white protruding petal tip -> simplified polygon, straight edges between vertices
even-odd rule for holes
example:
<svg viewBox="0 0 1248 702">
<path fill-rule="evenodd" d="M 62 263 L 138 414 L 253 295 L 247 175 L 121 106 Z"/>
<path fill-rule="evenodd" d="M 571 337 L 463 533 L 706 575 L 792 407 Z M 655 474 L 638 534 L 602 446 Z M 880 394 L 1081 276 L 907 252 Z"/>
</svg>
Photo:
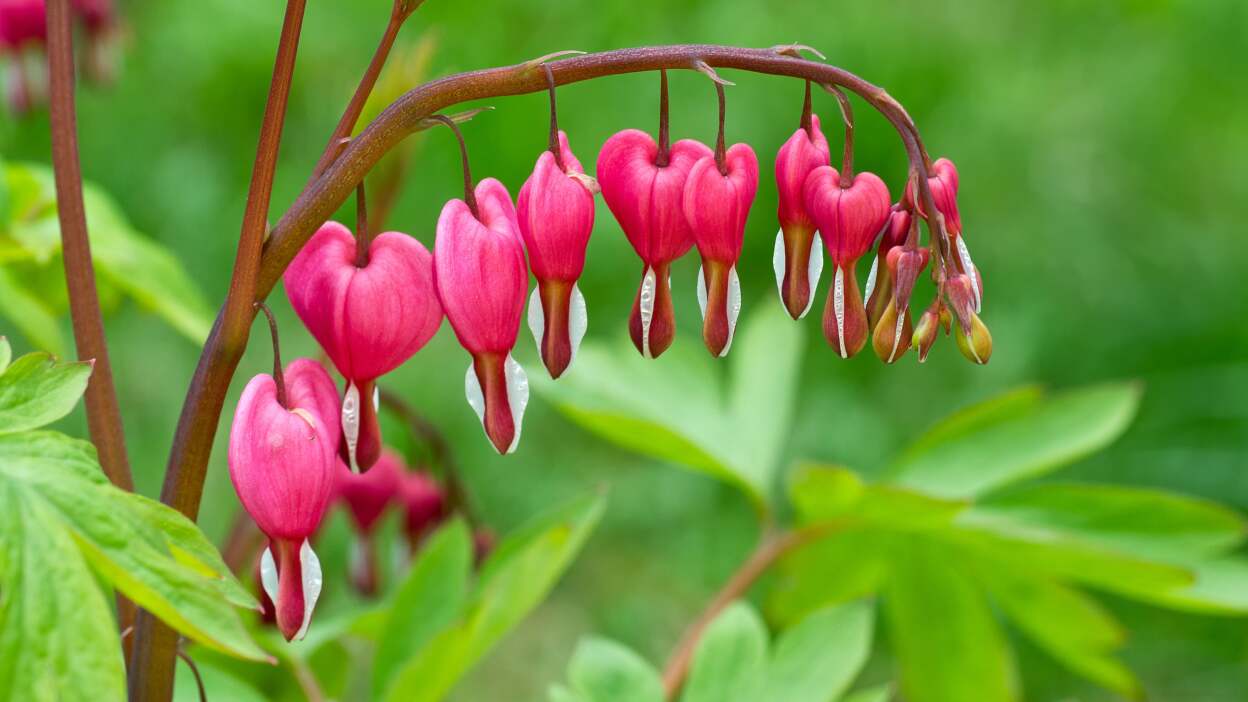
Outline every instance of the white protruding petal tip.
<svg viewBox="0 0 1248 702">
<path fill-rule="evenodd" d="M 304 613 L 302 623 L 293 640 L 300 640 L 305 637 L 309 626 L 314 609 L 322 589 L 323 581 L 323 576 L 319 559 L 311 547 L 309 541 L 305 539 L 300 550 L 300 560 L 304 601 Z"/>
<path fill-rule="evenodd" d="M 527 320 L 529 328 L 536 344 L 538 353 L 540 358 L 542 351 L 542 344 L 544 333 L 545 322 L 544 315 L 539 289 L 535 287 L 530 296 L 528 303 Z"/>
<path fill-rule="evenodd" d="M 341 410 L 341 420 L 343 435 L 347 445 L 348 453 L 348 464 L 353 473 L 360 473 L 356 457 L 356 452 L 359 438 L 360 426 L 360 414 L 359 409 L 360 395 L 358 387 L 353 382 L 349 382 L 343 399 Z"/>
<path fill-rule="evenodd" d="M 505 374 L 507 386 L 507 398 L 513 421 L 514 433 L 512 442 L 508 448 L 507 453 L 513 453 L 519 445 L 523 418 L 529 398 L 529 384 L 527 375 L 520 364 L 509 353 L 505 362 Z"/>
<path fill-rule="evenodd" d="M 278 575 L 275 561 L 270 548 L 266 546 L 261 556 L 260 565 L 260 571 L 261 585 L 265 593 L 273 604 L 276 606 L 278 591 Z"/>
<path fill-rule="evenodd" d="M 568 330 L 570 339 L 571 353 L 569 363 L 569 367 L 574 363 L 580 346 L 587 332 L 588 322 L 587 306 L 584 296 L 575 282 L 572 288 L 569 310 Z"/>
<path fill-rule="evenodd" d="M 652 358 L 649 341 L 651 324 L 653 319 L 657 290 L 657 276 L 653 267 L 647 266 L 643 278 L 641 290 L 639 296 L 639 310 L 642 327 L 642 353 L 644 358 Z"/>
</svg>

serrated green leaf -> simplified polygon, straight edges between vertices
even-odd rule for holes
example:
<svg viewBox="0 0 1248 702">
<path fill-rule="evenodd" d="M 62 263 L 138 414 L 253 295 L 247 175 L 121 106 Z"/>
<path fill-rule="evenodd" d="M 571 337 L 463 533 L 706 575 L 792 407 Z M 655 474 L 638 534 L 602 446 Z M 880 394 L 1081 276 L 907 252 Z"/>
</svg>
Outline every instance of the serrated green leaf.
<svg viewBox="0 0 1248 702">
<path fill-rule="evenodd" d="M 815 611 L 797 624 L 783 632 L 776 642 L 766 676 L 765 692 L 758 699 L 770 702 L 826 702 L 839 698 L 851 684 L 866 662 L 871 650 L 874 616 L 873 607 L 864 601 Z"/>
<path fill-rule="evenodd" d="M 600 519 L 606 502 L 601 495 L 578 500 L 540 516 L 504 539 L 483 566 L 478 582 L 462 618 L 450 628 L 445 629 L 398 669 L 382 698 L 394 702 L 431 702 L 441 699 L 465 673 L 540 602 L 570 563 Z"/>
<path fill-rule="evenodd" d="M 759 694 L 765 679 L 767 658 L 767 631 L 758 615 L 747 603 L 737 602 L 723 611 L 705 630 L 695 651 L 682 702 L 748 702 L 760 699 Z"/>
<path fill-rule="evenodd" d="M 1039 573 L 999 567 L 995 564 L 983 564 L 975 568 L 976 577 L 1002 609 L 1031 640 L 1073 671 L 1127 698 L 1135 699 L 1141 697 L 1142 691 L 1132 672 L 1110 654 L 1125 641 L 1125 632 L 1109 613 L 1093 600 L 1080 592 L 1048 579 Z"/>
<path fill-rule="evenodd" d="M 385 623 L 374 660 L 374 687 L 383 691 L 404 661 L 414 657 L 437 633 L 453 623 L 459 616 L 466 597 L 473 557 L 472 540 L 467 527 L 462 520 L 458 519 L 442 527 L 423 546 L 418 559 L 397 591 Z"/>
<path fill-rule="evenodd" d="M 1025 478 L 1038 476 L 1070 463 L 1108 445 L 1126 430 L 1139 405 L 1140 387 L 1132 383 L 1116 383 L 1089 387 L 1052 396 L 1042 401 L 1034 401 L 1029 391 L 1010 400 L 989 401 L 988 406 L 968 410 L 969 419 L 956 420 L 953 427 L 942 424 L 900 456 L 889 471 L 892 481 L 938 497 L 955 498 L 975 497 Z"/>
<path fill-rule="evenodd" d="M 186 635 L 211 648 L 229 654 L 258 660 L 267 658 L 247 634 L 236 611 L 225 598 L 218 577 L 204 577 L 202 570 L 181 565 L 167 549 L 167 535 L 143 519 L 151 512 L 147 505 L 137 510 L 135 498 L 111 485 L 103 476 L 92 445 L 48 430 L 14 434 L 0 435 L 0 473 L 28 503 L 38 504 L 50 518 L 42 524 L 44 528 L 64 532 L 95 570 L 131 600 Z"/>
<path fill-rule="evenodd" d="M 585 702 L 664 702 L 664 691 L 659 674 L 647 661 L 627 647 L 607 639 L 589 638 L 580 642 L 574 652 L 568 668 L 568 679 L 571 689 L 567 691 L 571 698 Z"/>
<path fill-rule="evenodd" d="M 63 354 L 66 348 L 65 342 L 57 317 L 38 296 L 21 284 L 4 266 L 0 266 L 0 314 L 12 323 L 32 345 L 58 355 Z"/>
<path fill-rule="evenodd" d="M 58 516 L 37 500 L 31 500 L 20 483 L 6 479 L 0 479 L 0 688 L 5 698 L 35 702 L 107 702 L 126 699 L 125 673 L 118 631 L 109 604 L 68 532 L 57 527 Z M 7 462 L 0 459 L 0 472 L 4 471 Z"/>
<path fill-rule="evenodd" d="M 61 418 L 71 411 L 85 391 L 92 368 L 92 364 L 80 362 L 60 363 L 47 353 L 30 353 L 11 363 L 0 377 L 0 435 L 38 428 Z"/>
<path fill-rule="evenodd" d="M 982 593 L 959 566 L 955 553 L 917 537 L 900 540 L 894 547 L 891 572 L 886 590 L 886 610 L 893 647 L 899 661 L 902 689 L 907 702 L 947 702 L 966 700 L 981 702 L 1007 702 L 1019 699 L 1013 660 L 1006 641 Z"/>
</svg>

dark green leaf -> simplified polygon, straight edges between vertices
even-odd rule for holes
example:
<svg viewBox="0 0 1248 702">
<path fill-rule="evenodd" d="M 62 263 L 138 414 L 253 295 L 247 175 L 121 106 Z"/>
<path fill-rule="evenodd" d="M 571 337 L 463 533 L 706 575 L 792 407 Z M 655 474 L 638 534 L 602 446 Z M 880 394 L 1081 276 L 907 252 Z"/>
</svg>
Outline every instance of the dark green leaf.
<svg viewBox="0 0 1248 702">
<path fill-rule="evenodd" d="M 974 497 L 1019 480 L 1049 472 L 1107 446 L 1125 430 L 1136 412 L 1140 395 L 1139 385 L 1121 383 L 1095 386 L 1063 393 L 1037 402 L 1031 390 L 975 408 L 931 431 L 895 462 L 889 474 L 897 483 L 938 496 L 952 498 Z"/>
<path fill-rule="evenodd" d="M 760 699 L 759 694 L 766 679 L 767 632 L 760 618 L 748 604 L 738 602 L 725 609 L 705 630 L 696 649 L 682 701 L 687 702 L 749 702 Z"/>
<path fill-rule="evenodd" d="M 92 368 L 92 364 L 79 362 L 59 363 L 48 353 L 30 353 L 10 364 L 0 377 L 0 434 L 19 432 L 41 427 L 66 415 L 72 410 L 85 390 Z"/>
<path fill-rule="evenodd" d="M 658 673 L 649 663 L 627 647 L 605 639 L 590 638 L 580 641 L 574 653 L 568 667 L 569 693 L 573 699 L 589 702 L 664 702 L 663 686 Z"/>
<path fill-rule="evenodd" d="M 758 698 L 770 702 L 825 702 L 838 699 L 851 684 L 866 662 L 871 650 L 874 616 L 873 607 L 865 601 L 815 611 L 799 623 L 783 632 L 776 642 L 766 677 L 765 693 Z"/>
</svg>

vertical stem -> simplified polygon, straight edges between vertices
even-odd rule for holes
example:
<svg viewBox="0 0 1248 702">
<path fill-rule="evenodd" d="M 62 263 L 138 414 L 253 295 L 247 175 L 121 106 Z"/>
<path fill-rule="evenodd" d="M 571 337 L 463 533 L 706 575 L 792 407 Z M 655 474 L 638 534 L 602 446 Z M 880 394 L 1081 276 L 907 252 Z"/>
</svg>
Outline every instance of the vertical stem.
<svg viewBox="0 0 1248 702">
<path fill-rule="evenodd" d="M 257 282 L 273 180 L 306 0 L 288 0 L 264 117 L 229 292 L 211 335 L 216 338 L 206 346 L 184 403 L 161 495 L 162 501 L 195 520 L 216 423 L 191 420 L 200 416 L 219 417 L 233 372 L 245 346 L 254 314 Z M 135 624 L 135 636 L 129 670 L 129 695 L 131 702 L 167 702 L 172 696 L 178 635 L 148 612 L 140 612 Z"/>
<path fill-rule="evenodd" d="M 842 168 L 840 174 L 840 187 L 844 189 L 852 186 L 854 177 L 853 164 L 853 153 L 854 119 L 851 105 L 845 93 L 835 86 L 828 85 L 827 88 L 838 100 L 845 128 L 845 133 Z"/>
<path fill-rule="evenodd" d="M 366 188 L 365 181 L 361 180 L 356 189 L 356 266 L 362 268 L 368 265 L 370 248 L 372 239 L 372 233 L 369 226 L 367 211 Z"/>
<path fill-rule="evenodd" d="M 124 439 L 124 431 L 114 384 L 96 288 L 82 190 L 82 181 L 77 142 L 73 37 L 69 0 L 51 0 L 47 7 L 52 152 L 65 273 L 77 354 L 80 359 L 94 359 L 94 368 L 85 395 L 89 434 L 96 447 L 103 471 L 114 485 L 125 490 L 134 490 Z M 135 606 L 124 598 L 117 597 L 119 627 L 123 630 L 133 626 Z"/>
<path fill-rule="evenodd" d="M 725 159 L 726 155 L 725 125 L 726 113 L 726 102 L 724 86 L 719 81 L 715 81 L 718 103 L 718 128 L 715 152 L 716 164 L 721 175 L 728 175 Z"/>
<path fill-rule="evenodd" d="M 666 69 L 660 69 L 661 78 L 660 85 L 660 105 L 658 151 L 655 164 L 660 167 L 665 167 L 670 163 L 669 99 L 668 78 Z"/>
<path fill-rule="evenodd" d="M 559 131 L 557 113 L 556 84 L 550 64 L 543 64 L 548 87 L 550 107 L 550 123 L 548 149 L 554 156 L 557 164 L 561 171 L 566 171 L 558 138 Z"/>
<path fill-rule="evenodd" d="M 812 93 L 811 82 L 806 79 L 805 84 L 803 107 L 800 122 L 800 127 L 805 131 L 809 137 L 813 137 L 813 120 Z"/>
<path fill-rule="evenodd" d="M 256 308 L 262 311 L 267 320 L 270 329 L 273 354 L 273 376 L 276 387 L 276 397 L 278 404 L 285 408 L 289 408 L 280 350 L 278 327 L 274 316 L 270 309 L 264 302 L 255 303 Z"/>
<path fill-rule="evenodd" d="M 470 167 L 466 143 L 458 126 L 452 118 L 436 113 L 428 118 L 443 124 L 451 129 L 458 143 L 461 153 L 462 169 L 464 184 L 464 199 L 473 215 L 479 218 L 479 214 Z"/>
</svg>

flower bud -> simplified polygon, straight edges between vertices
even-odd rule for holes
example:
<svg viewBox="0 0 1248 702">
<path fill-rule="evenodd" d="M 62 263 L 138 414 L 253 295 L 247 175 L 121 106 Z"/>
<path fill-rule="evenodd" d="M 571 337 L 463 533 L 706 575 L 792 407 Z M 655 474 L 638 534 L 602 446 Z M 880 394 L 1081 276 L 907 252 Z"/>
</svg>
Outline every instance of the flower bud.
<svg viewBox="0 0 1248 702">
<path fill-rule="evenodd" d="M 971 280 L 976 312 L 982 311 L 982 281 L 963 238 L 963 231 L 957 201 L 959 182 L 958 172 L 955 165 L 948 158 L 940 158 L 933 164 L 929 173 L 928 184 L 934 204 L 940 215 L 939 221 L 948 234 L 956 252 L 961 269 Z M 921 200 L 916 191 L 912 180 L 907 185 L 904 201 L 923 216 L 928 218 Z"/>
<path fill-rule="evenodd" d="M 433 258 L 421 242 L 399 232 L 385 232 L 372 239 L 366 264 L 360 266 L 357 259 L 357 242 L 348 228 L 330 221 L 321 227 L 294 259 L 282 278 L 292 307 L 348 383 L 341 408 L 343 435 L 344 459 L 353 470 L 367 470 L 379 457 L 381 444 L 374 397 L 374 380 L 398 367 L 428 342 L 442 324 L 442 307 L 434 288 Z"/>
<path fill-rule="evenodd" d="M 828 144 L 821 130 L 818 116 L 811 114 L 811 130 L 798 128 L 779 150 L 774 167 L 778 189 L 778 217 L 781 229 L 777 236 L 773 262 L 781 298 L 790 315 L 795 319 L 803 317 L 811 307 L 823 264 L 823 251 L 814 220 L 806 211 L 803 193 L 804 184 L 811 171 L 821 166 L 830 166 L 830 152 Z"/>
<path fill-rule="evenodd" d="M 966 275 L 960 274 L 951 277 L 946 283 L 946 290 L 952 310 L 958 321 L 958 327 L 955 331 L 955 336 L 959 349 L 968 360 L 981 365 L 985 364 L 989 361 L 992 351 L 991 334 L 975 311 L 976 292 L 974 282 Z"/>
<path fill-rule="evenodd" d="M 442 488 L 426 473 L 418 471 L 405 473 L 399 493 L 404 509 L 404 532 L 408 540 L 411 551 L 415 552 L 424 538 L 446 517 L 446 499 Z"/>
<path fill-rule="evenodd" d="M 906 241 L 912 222 L 911 212 L 898 204 L 894 204 L 890 211 L 889 219 L 881 236 L 865 287 L 864 296 L 867 300 L 866 308 L 870 326 L 873 330 L 893 294 L 893 275 L 885 264 L 889 253 L 895 247 L 900 246 Z"/>
<path fill-rule="evenodd" d="M 810 173 L 804 186 L 804 198 L 807 210 L 815 221 L 828 254 L 835 266 L 835 275 L 825 308 L 823 325 L 825 337 L 843 359 L 854 355 L 865 346 L 869 332 L 865 309 L 856 279 L 855 262 L 868 251 L 889 217 L 891 200 L 886 186 L 879 177 L 867 172 L 859 173 L 848 188 L 841 188 L 840 175 L 832 166 L 821 166 Z"/>
<path fill-rule="evenodd" d="M 938 335 L 941 325 L 941 311 L 943 307 L 938 298 L 920 317 L 918 324 L 914 328 L 912 343 L 919 355 L 920 363 L 925 362 L 930 351 Z"/>
<path fill-rule="evenodd" d="M 725 173 L 721 173 L 714 156 L 703 157 L 691 169 L 684 192 L 683 205 L 686 220 L 694 234 L 702 262 L 698 280 L 698 297 L 704 321 L 704 343 L 714 356 L 725 356 L 730 348 L 741 304 L 740 284 L 736 269 L 743 245 L 745 224 L 757 190 L 758 180 L 758 164 L 753 149 L 745 144 L 736 144 L 727 150 L 724 160 Z"/>
<path fill-rule="evenodd" d="M 435 249 L 436 284 L 446 315 L 461 345 L 472 355 L 473 361 L 466 374 L 465 387 L 468 400 L 482 422 L 486 434 L 500 455 L 514 451 L 519 442 L 522 419 L 529 395 L 527 375 L 510 354 L 516 342 L 527 290 L 528 273 L 515 211 L 509 194 L 501 182 L 488 177 L 475 187 L 476 213 L 462 200 L 454 199 L 445 204 L 438 222 Z"/>
<path fill-rule="evenodd" d="M 889 297 L 885 308 L 873 329 L 873 348 L 879 358 L 889 364 L 894 363 L 910 346 L 914 331 L 911 325 L 910 300 L 915 282 L 928 261 L 927 248 L 911 249 L 900 246 L 891 248 L 887 255 L 884 268 L 890 279 L 894 281 L 893 292 Z"/>
<path fill-rule="evenodd" d="M 336 406 L 336 390 L 327 373 L 316 363 L 302 358 L 291 364 L 285 374 L 286 398 L 279 398 L 275 378 L 262 374 L 252 379 L 243 391 L 232 425 L 228 453 L 230 476 L 242 504 L 271 542 L 261 558 L 261 581 L 269 597 L 276 603 L 277 624 L 288 641 L 304 636 L 321 587 L 320 563 L 307 540 L 316 530 L 333 495 L 335 482 L 336 413 L 330 407 Z"/>
<path fill-rule="evenodd" d="M 671 345 L 675 331 L 675 319 L 670 293 L 670 264 L 688 251 L 694 243 L 694 237 L 683 211 L 683 197 L 688 174 L 698 160 L 713 154 L 708 147 L 694 140 L 686 139 L 672 144 L 664 164 L 660 164 L 659 147 L 647 133 L 630 128 L 614 135 L 602 146 L 597 163 L 597 176 L 605 201 L 643 263 L 642 279 L 630 317 L 630 335 L 639 352 L 648 359 L 658 357 Z"/>
<path fill-rule="evenodd" d="M 544 362 L 552 378 L 558 378 L 569 366 L 586 331 L 586 303 L 576 283 L 584 267 L 586 250 L 594 221 L 594 193 L 598 187 L 595 180 L 585 175 L 581 165 L 569 148 L 566 133 L 559 131 L 560 160 L 548 150 L 542 152 L 532 174 L 522 187 L 517 200 L 518 225 L 529 257 L 529 264 L 538 282 L 529 302 L 529 324 Z"/>
<path fill-rule="evenodd" d="M 356 539 L 352 542 L 351 561 L 351 582 L 360 593 L 367 596 L 376 595 L 379 585 L 379 569 L 373 532 L 390 503 L 397 500 L 402 478 L 402 459 L 393 453 L 385 450 L 370 470 L 364 473 L 353 473 L 342 461 L 338 462 L 337 498 L 347 509 L 356 531 Z"/>
</svg>

